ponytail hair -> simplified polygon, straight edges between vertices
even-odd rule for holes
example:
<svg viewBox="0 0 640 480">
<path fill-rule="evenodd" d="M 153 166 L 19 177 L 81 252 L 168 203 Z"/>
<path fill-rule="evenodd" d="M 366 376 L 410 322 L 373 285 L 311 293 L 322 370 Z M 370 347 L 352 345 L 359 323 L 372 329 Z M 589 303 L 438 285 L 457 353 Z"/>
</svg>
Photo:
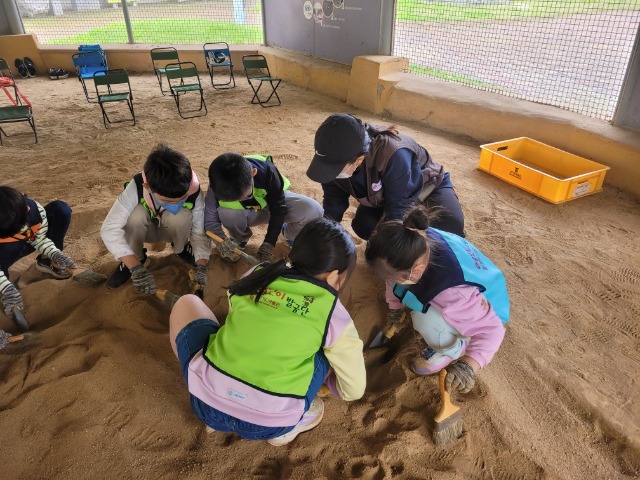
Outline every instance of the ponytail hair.
<svg viewBox="0 0 640 480">
<path fill-rule="evenodd" d="M 378 125 L 365 124 L 365 129 L 371 138 L 375 138 L 377 136 L 381 134 L 387 134 L 396 140 L 400 139 L 399 132 L 394 124 L 387 127 L 378 126 Z"/>
<path fill-rule="evenodd" d="M 438 211 L 434 209 L 430 210 L 420 204 L 411 209 L 403 221 L 398 220 L 384 221 L 379 224 L 367 243 L 365 251 L 365 258 L 368 264 L 376 270 L 386 267 L 398 272 L 410 270 L 417 260 L 425 254 L 429 255 L 434 245 L 431 239 L 424 232 L 438 215 Z M 386 277 L 386 272 L 380 272 L 382 277 Z M 385 261 L 382 265 L 380 260 Z"/>
<path fill-rule="evenodd" d="M 325 218 L 320 218 L 307 223 L 298 234 L 290 251 L 288 260 L 279 260 L 255 270 L 250 274 L 233 282 L 228 288 L 231 295 L 256 295 L 256 304 L 267 287 L 290 268 L 294 268 L 298 271 L 310 276 L 314 276 L 336 270 L 340 273 L 347 272 L 347 280 L 355 266 L 357 257 L 354 243 L 350 235 L 340 224 Z"/>
</svg>

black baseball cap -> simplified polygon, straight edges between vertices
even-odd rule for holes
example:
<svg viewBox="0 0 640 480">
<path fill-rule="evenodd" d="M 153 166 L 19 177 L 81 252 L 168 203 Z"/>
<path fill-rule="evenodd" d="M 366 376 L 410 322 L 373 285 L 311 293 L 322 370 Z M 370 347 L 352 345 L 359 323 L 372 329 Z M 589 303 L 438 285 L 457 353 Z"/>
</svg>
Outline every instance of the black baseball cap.
<svg viewBox="0 0 640 480">
<path fill-rule="evenodd" d="M 329 116 L 316 131 L 314 144 L 315 148 L 315 154 L 307 171 L 307 175 L 311 180 L 321 183 L 326 183 L 336 178 L 348 163 L 356 159 L 358 155 L 362 153 L 365 134 L 365 128 L 361 120 L 349 114 L 341 113 Z"/>
</svg>

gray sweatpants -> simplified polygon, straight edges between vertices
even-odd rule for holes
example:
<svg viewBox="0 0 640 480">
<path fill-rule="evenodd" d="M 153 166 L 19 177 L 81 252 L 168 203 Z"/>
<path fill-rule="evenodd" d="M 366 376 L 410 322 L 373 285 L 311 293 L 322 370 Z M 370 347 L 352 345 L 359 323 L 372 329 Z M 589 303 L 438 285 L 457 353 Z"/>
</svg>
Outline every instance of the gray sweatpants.
<svg viewBox="0 0 640 480">
<path fill-rule="evenodd" d="M 285 221 L 287 225 L 284 235 L 287 240 L 294 240 L 297 235 L 305 224 L 312 220 L 322 217 L 323 213 L 323 209 L 317 201 L 309 197 L 286 190 L 285 195 L 286 210 Z M 248 209 L 242 210 L 238 210 L 218 207 L 217 211 L 221 223 L 229 232 L 231 236 L 240 242 L 248 241 L 252 235 L 251 226 L 264 224 L 268 224 L 270 216 L 268 208 L 257 211 Z"/>
<path fill-rule="evenodd" d="M 431 305 L 426 313 L 415 311 L 411 311 L 411 316 L 414 328 L 424 339 L 429 346 L 436 351 L 449 357 L 455 360 L 462 356 L 470 338 L 462 336 L 459 332 L 446 322 L 438 310 Z"/>
<path fill-rule="evenodd" d="M 160 216 L 158 223 L 153 222 L 145 208 L 139 204 L 132 211 L 124 228 L 126 240 L 138 259 L 143 258 L 143 245 L 146 241 L 148 243 L 161 242 L 171 242 L 175 253 L 179 253 L 183 251 L 185 245 L 188 241 L 191 233 L 192 221 L 192 212 L 182 207 L 178 214 L 174 215 L 167 211 Z"/>
</svg>

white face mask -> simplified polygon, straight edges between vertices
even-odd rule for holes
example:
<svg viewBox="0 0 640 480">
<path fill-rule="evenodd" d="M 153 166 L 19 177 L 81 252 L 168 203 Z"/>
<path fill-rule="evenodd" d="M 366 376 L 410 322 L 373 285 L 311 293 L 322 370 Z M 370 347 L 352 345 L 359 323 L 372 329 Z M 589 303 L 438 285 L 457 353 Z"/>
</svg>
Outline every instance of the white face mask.
<svg viewBox="0 0 640 480">
<path fill-rule="evenodd" d="M 347 179 L 351 177 L 353 175 L 350 173 L 340 172 L 336 177 L 336 179 Z"/>
<path fill-rule="evenodd" d="M 400 285 L 414 285 L 418 282 L 408 279 L 401 282 L 400 281 Z"/>
</svg>

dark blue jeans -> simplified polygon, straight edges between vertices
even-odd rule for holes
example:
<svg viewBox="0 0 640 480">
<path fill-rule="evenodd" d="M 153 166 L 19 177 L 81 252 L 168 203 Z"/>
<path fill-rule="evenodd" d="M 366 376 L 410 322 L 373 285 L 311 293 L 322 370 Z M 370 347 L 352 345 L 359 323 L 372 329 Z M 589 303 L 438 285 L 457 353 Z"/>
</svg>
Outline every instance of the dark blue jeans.
<svg viewBox="0 0 640 480">
<path fill-rule="evenodd" d="M 47 217 L 48 225 L 47 238 L 51 239 L 59 250 L 63 250 L 64 242 L 65 237 L 70 224 L 72 210 L 65 201 L 57 200 L 44 206 Z M 21 258 L 33 252 L 34 248 L 26 241 L 20 241 L 18 242 L 0 243 L 0 267 L 7 277 L 9 267 Z"/>
<path fill-rule="evenodd" d="M 194 396 L 190 394 L 191 407 L 196 416 L 207 425 L 219 432 L 233 432 L 246 439 L 255 440 L 266 440 L 280 436 L 292 430 L 295 425 L 283 427 L 267 427 L 250 423 L 224 413 L 203 402 Z M 188 365 L 194 355 L 205 347 L 211 334 L 217 332 L 220 327 L 217 323 L 210 319 L 199 319 L 188 324 L 176 335 L 176 344 L 179 360 L 184 377 L 188 381 Z M 310 407 L 311 403 L 324 381 L 329 370 L 330 364 L 321 350 L 315 356 L 315 366 L 313 376 L 305 398 L 305 413 Z"/>
</svg>

